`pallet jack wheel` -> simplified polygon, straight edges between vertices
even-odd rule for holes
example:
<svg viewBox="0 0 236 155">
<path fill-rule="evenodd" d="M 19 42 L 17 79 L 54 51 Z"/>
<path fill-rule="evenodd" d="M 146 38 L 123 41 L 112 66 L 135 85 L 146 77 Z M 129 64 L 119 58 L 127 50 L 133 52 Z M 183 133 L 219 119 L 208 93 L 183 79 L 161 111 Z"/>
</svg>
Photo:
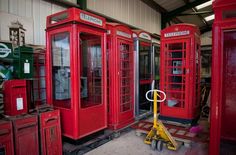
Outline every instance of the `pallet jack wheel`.
<svg viewBox="0 0 236 155">
<path fill-rule="evenodd" d="M 163 147 L 163 141 L 159 140 L 157 142 L 157 148 L 156 146 L 157 150 L 158 151 L 160 151 L 158 152 L 162 151 Z"/>
<path fill-rule="evenodd" d="M 156 140 L 152 140 L 151 143 L 151 148 L 152 150 L 156 150 L 157 148 L 157 141 Z"/>
</svg>

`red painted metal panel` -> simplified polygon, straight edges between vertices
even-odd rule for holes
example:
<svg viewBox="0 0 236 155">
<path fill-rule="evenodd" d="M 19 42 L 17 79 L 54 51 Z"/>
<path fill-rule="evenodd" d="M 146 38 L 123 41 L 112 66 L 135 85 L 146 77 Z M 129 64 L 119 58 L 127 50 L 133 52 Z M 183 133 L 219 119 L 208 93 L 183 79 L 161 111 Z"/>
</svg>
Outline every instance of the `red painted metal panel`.
<svg viewBox="0 0 236 155">
<path fill-rule="evenodd" d="M 13 134 L 13 131 L 11 122 L 10 121 L 6 121 L 0 120 L 0 154 L 13 155 L 14 153 Z"/>
<path fill-rule="evenodd" d="M 63 20 L 51 25 L 47 24 L 47 42 L 46 65 L 46 73 L 47 103 L 54 105 L 54 107 L 60 110 L 62 127 L 62 134 L 67 137 L 74 139 L 78 139 L 107 127 L 107 100 L 106 96 L 107 92 L 106 73 L 106 55 L 105 51 L 106 45 L 105 19 L 103 18 L 81 10 L 73 8 L 65 11 L 69 13 L 68 21 Z M 63 12 L 48 16 L 48 23 L 51 18 L 57 19 L 57 15 L 63 15 Z M 79 17 L 81 12 L 88 15 L 82 21 Z M 61 54 L 64 55 L 61 59 L 57 59 Z"/>
<path fill-rule="evenodd" d="M 234 92 L 235 86 L 235 80 L 234 76 L 235 68 L 235 47 L 236 39 L 235 41 L 236 29 L 236 12 L 235 14 L 236 6 L 236 2 L 233 0 L 215 0 L 213 4 L 213 8 L 215 13 L 215 18 L 213 26 L 213 41 L 212 62 L 212 66 L 211 101 L 211 112 L 210 139 L 209 154 L 213 155 L 219 154 L 220 150 L 220 144 L 221 138 L 235 141 L 236 139 L 235 131 L 236 127 L 234 117 L 236 117 Z"/>
<path fill-rule="evenodd" d="M 107 49 L 108 59 L 108 70 L 109 91 L 108 89 L 109 98 L 108 109 L 109 107 L 108 120 L 108 124 L 110 129 L 115 130 L 122 128 L 128 125 L 134 121 L 134 87 L 133 83 L 134 79 L 134 70 L 133 42 L 132 31 L 126 26 L 120 24 L 112 23 L 107 24 L 108 34 L 107 45 L 108 45 Z"/>
<path fill-rule="evenodd" d="M 38 121 L 37 116 L 31 115 L 20 115 L 22 116 L 14 117 L 13 117 L 8 118 L 12 121 L 14 130 L 14 142 L 15 154 L 18 155 L 22 155 L 31 154 L 38 155 L 39 153 L 39 148 L 38 129 Z"/>
<path fill-rule="evenodd" d="M 193 25 L 187 24 L 178 24 L 169 27 L 161 31 L 161 52 L 160 89 L 166 93 L 167 97 L 165 102 L 161 103 L 160 108 L 160 115 L 166 117 L 173 118 L 171 121 L 181 119 L 188 121 L 195 119 L 199 114 L 200 106 L 199 102 L 200 94 L 200 44 L 199 31 L 197 27 Z"/>
<path fill-rule="evenodd" d="M 59 110 L 51 110 L 46 112 L 42 112 L 39 114 L 40 130 L 40 138 L 41 144 L 40 142 L 41 148 L 41 154 L 46 155 L 62 155 L 62 144 L 61 133 L 60 118 L 60 114 Z"/>
<path fill-rule="evenodd" d="M 100 28 L 105 29 L 106 25 L 106 21 L 105 18 L 102 17 L 76 8 L 72 8 L 56 13 L 47 17 L 47 28 L 56 26 L 68 23 L 69 22 L 77 22 L 89 25 Z"/>
<path fill-rule="evenodd" d="M 21 114 L 29 112 L 28 111 L 28 104 L 27 99 L 28 101 L 27 94 L 27 84 L 26 80 L 7 80 L 9 81 L 5 81 L 3 86 L 4 102 L 4 110 L 6 115 L 14 116 L 17 115 Z"/>
</svg>

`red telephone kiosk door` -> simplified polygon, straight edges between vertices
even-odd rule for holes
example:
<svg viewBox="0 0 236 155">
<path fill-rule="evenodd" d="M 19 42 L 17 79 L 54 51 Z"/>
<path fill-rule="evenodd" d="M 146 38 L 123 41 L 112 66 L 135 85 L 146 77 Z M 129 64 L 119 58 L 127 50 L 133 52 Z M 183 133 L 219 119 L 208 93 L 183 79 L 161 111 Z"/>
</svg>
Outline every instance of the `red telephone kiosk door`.
<svg viewBox="0 0 236 155">
<path fill-rule="evenodd" d="M 47 63 L 46 67 L 47 75 L 46 81 L 47 87 L 47 102 L 54 105 L 58 109 L 60 110 L 61 118 L 62 134 L 67 137 L 74 139 L 78 139 L 105 128 L 107 127 L 107 115 L 106 92 L 106 65 L 105 42 L 106 42 L 105 19 L 96 15 L 74 8 L 70 8 L 70 9 L 51 15 L 47 17 Z"/>
<path fill-rule="evenodd" d="M 236 24 L 236 0 L 215 0 L 213 3 L 213 7 L 215 15 L 212 32 L 213 36 L 212 67 L 211 95 L 210 118 L 210 137 L 209 154 L 213 155 L 224 154 L 235 154 L 236 150 L 236 110 L 236 94 L 235 96 L 236 88 Z"/>
<path fill-rule="evenodd" d="M 166 65 L 165 72 L 164 76 L 160 77 L 168 80 L 166 81 L 165 82 L 166 87 L 164 90 L 167 96 L 167 100 L 165 103 L 161 104 L 161 108 L 160 110 L 161 116 L 168 116 L 174 118 L 181 118 L 185 119 L 186 117 L 186 113 L 188 112 L 189 106 L 186 102 L 188 103 L 188 101 L 185 101 L 185 96 L 188 92 L 189 91 L 187 83 L 190 75 L 185 73 L 187 72 L 183 70 L 188 70 L 186 66 L 188 59 L 185 58 L 189 57 L 189 49 L 189 47 L 190 49 L 189 39 L 183 39 L 176 41 L 178 40 L 166 41 L 164 45 L 163 43 L 165 54 L 161 53 L 164 58 L 162 57 L 165 61 Z M 161 89 L 163 89 L 164 88 L 162 84 L 161 85 Z"/>
<path fill-rule="evenodd" d="M 127 27 L 123 25 L 114 23 L 107 24 L 108 33 L 107 37 L 108 47 L 108 63 L 109 73 L 108 77 L 109 85 L 109 92 L 108 90 L 109 98 L 109 110 L 108 116 L 109 128 L 116 130 L 125 127 L 134 121 L 134 87 L 133 83 L 134 79 L 133 48 L 133 44 L 132 31 Z"/>
<path fill-rule="evenodd" d="M 197 27 L 193 25 L 187 24 L 178 24 L 169 27 L 161 31 L 161 68 L 160 89 L 164 91 L 167 97 L 165 101 L 160 104 L 160 119 L 188 124 L 192 123 L 196 120 L 199 115 L 199 109 L 200 87 L 200 46 L 199 31 Z"/>
</svg>

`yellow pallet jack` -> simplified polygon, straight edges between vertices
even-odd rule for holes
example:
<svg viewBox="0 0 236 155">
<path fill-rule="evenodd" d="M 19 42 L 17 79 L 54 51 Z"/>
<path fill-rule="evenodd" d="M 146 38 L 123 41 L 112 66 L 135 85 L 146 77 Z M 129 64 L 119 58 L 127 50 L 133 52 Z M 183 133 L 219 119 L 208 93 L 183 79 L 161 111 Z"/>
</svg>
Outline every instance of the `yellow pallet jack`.
<svg viewBox="0 0 236 155">
<path fill-rule="evenodd" d="M 174 138 L 173 138 L 165 127 L 163 123 L 159 120 L 158 121 L 157 110 L 157 102 L 162 102 L 166 99 L 166 95 L 163 91 L 154 89 L 155 90 L 149 90 L 146 94 L 146 99 L 153 102 L 154 106 L 153 110 L 153 126 L 151 130 L 147 135 L 144 141 L 144 143 L 151 145 L 151 147 L 153 150 L 162 151 L 163 147 L 163 144 L 166 143 L 167 148 L 171 150 L 177 150 L 178 146 L 178 145 Z M 151 92 L 154 92 L 154 99 L 152 100 L 148 98 L 148 94 Z M 162 100 L 158 100 L 157 97 L 157 95 L 160 99 L 162 97 L 157 93 L 163 94 L 164 98 Z"/>
</svg>

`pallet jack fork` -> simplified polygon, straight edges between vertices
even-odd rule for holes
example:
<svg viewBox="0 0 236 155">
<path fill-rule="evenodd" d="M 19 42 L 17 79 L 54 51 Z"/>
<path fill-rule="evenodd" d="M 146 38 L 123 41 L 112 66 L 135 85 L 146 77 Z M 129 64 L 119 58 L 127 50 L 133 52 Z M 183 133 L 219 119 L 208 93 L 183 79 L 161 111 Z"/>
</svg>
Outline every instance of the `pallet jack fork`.
<svg viewBox="0 0 236 155">
<path fill-rule="evenodd" d="M 154 105 L 153 118 L 153 126 L 152 128 L 147 135 L 144 141 L 144 143 L 151 145 L 151 147 L 154 151 L 155 150 L 161 151 L 163 147 L 163 143 L 166 143 L 167 148 L 171 150 L 177 150 L 178 146 L 177 142 L 175 140 L 168 131 L 165 127 L 163 123 L 159 120 L 158 121 L 157 110 L 157 102 L 162 102 L 166 99 L 166 95 L 163 91 L 154 89 L 155 90 L 149 90 L 146 94 L 146 98 L 148 101 L 152 101 Z M 151 92 L 154 92 L 154 99 L 152 100 L 148 98 L 148 94 Z M 157 95 L 160 99 L 161 97 L 162 96 L 157 93 L 163 94 L 164 98 L 162 100 L 158 100 L 157 97 Z"/>
</svg>

